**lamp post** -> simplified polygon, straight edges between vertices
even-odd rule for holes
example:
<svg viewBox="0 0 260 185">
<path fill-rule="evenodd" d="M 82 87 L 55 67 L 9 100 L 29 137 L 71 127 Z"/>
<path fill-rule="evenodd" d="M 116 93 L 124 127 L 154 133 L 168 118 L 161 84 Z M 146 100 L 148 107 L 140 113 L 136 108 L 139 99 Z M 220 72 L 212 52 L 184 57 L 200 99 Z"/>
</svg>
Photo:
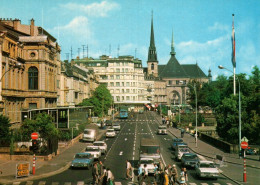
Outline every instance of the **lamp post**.
<svg viewBox="0 0 260 185">
<path fill-rule="evenodd" d="M 237 81 L 238 79 L 239 87 L 239 151 L 241 151 L 241 145 L 240 147 L 241 141 L 241 97 L 240 93 L 241 95 L 240 90 L 240 82 L 238 77 L 236 76 Z M 225 69 L 230 72 L 234 74 L 232 75 L 235 76 L 235 74 L 230 70 L 226 68 L 221 65 L 219 65 L 218 68 L 221 69 Z"/>
<path fill-rule="evenodd" d="M 196 115 L 196 121 L 195 124 L 196 122 L 195 127 L 195 143 L 197 148 L 197 136 L 198 138 L 197 129 L 197 95 L 196 84 L 193 85 L 195 86 L 189 86 L 192 87 L 194 89 L 195 97 L 195 105 L 196 113 L 195 111 Z"/>
</svg>

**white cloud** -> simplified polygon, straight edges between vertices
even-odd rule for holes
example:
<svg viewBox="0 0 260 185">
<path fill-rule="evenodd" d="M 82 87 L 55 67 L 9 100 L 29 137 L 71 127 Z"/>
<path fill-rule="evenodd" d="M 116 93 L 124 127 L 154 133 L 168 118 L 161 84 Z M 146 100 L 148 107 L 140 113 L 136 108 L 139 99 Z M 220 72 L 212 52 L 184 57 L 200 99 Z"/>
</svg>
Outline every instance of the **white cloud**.
<svg viewBox="0 0 260 185">
<path fill-rule="evenodd" d="M 120 5 L 114 2 L 110 2 L 106 0 L 99 3 L 94 3 L 86 5 L 82 4 L 73 3 L 69 3 L 62 5 L 61 6 L 70 10 L 76 11 L 80 11 L 84 13 L 89 16 L 98 17 L 106 17 L 110 11 L 115 10 L 120 8 Z"/>
<path fill-rule="evenodd" d="M 231 26 L 220 24 L 222 23 L 215 22 L 214 25 L 209 27 L 208 30 L 211 31 L 229 31 L 230 28 L 231 30 Z"/>
</svg>

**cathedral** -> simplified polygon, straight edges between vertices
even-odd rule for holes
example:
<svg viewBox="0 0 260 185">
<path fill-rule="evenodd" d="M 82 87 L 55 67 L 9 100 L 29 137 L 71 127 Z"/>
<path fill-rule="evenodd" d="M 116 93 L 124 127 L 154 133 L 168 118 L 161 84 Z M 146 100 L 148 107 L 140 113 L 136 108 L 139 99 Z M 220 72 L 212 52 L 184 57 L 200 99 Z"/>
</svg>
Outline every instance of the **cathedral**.
<svg viewBox="0 0 260 185">
<path fill-rule="evenodd" d="M 150 92 L 147 97 L 151 99 L 152 105 L 158 106 L 159 104 L 170 105 L 178 105 L 187 104 L 187 96 L 190 90 L 188 83 L 193 80 L 198 81 L 202 83 L 208 83 L 211 79 L 211 73 L 210 69 L 207 77 L 196 62 L 196 64 L 180 64 L 176 57 L 176 54 L 174 44 L 173 33 L 172 36 L 170 58 L 167 64 L 161 66 L 157 58 L 157 53 L 155 44 L 153 22 L 153 17 L 151 23 L 151 27 L 150 44 L 148 53 L 147 68 L 144 68 L 145 78 L 147 86 L 148 92 Z M 149 87 L 153 87 L 152 90 L 149 91 Z"/>
</svg>

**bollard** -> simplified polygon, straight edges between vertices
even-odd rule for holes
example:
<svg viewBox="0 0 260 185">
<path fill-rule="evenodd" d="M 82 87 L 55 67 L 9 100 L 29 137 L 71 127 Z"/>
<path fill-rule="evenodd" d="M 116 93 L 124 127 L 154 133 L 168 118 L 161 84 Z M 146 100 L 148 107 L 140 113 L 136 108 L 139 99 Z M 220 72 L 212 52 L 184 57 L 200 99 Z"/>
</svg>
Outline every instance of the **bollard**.
<svg viewBox="0 0 260 185">
<path fill-rule="evenodd" d="M 246 182 L 247 181 L 246 174 L 246 164 L 245 151 L 244 152 L 244 164 L 243 177 L 243 182 Z"/>
<path fill-rule="evenodd" d="M 35 153 L 33 156 L 33 164 L 32 173 L 34 176 L 35 172 Z"/>
</svg>

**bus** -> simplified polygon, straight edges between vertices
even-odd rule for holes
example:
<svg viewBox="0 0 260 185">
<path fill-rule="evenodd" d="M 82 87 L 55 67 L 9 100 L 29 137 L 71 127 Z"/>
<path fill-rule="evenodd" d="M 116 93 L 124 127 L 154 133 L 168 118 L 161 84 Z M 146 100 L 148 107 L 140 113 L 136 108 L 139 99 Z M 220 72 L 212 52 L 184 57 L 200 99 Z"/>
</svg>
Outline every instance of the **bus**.
<svg viewBox="0 0 260 185">
<path fill-rule="evenodd" d="M 126 107 L 120 107 L 119 114 L 120 119 L 127 119 L 128 117 L 128 108 Z"/>
</svg>

